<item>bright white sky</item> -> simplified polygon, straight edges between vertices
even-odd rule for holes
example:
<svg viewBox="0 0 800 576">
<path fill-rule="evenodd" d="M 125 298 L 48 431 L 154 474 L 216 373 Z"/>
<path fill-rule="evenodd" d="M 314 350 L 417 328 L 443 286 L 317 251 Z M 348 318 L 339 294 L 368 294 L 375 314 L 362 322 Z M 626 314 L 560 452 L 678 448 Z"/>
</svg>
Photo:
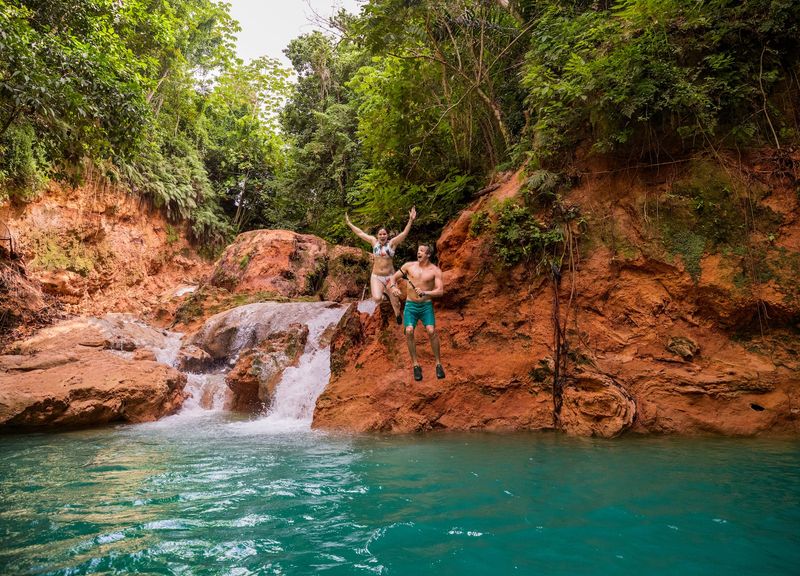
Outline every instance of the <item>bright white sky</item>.
<svg viewBox="0 0 800 576">
<path fill-rule="evenodd" d="M 288 68 L 292 67 L 284 55 L 282 51 L 292 39 L 321 27 L 313 22 L 319 17 L 326 18 L 337 12 L 340 7 L 354 14 L 359 13 L 364 0 L 228 0 L 231 6 L 231 14 L 240 24 L 242 29 L 238 38 L 238 55 L 246 61 L 262 56 L 268 56 L 279 60 Z"/>
</svg>

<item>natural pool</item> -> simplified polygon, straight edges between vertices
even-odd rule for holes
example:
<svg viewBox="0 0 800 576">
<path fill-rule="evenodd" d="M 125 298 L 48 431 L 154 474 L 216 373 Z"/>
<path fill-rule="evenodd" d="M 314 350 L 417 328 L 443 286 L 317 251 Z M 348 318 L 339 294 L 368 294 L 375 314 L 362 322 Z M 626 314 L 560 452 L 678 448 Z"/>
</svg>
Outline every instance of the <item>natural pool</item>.
<svg viewBox="0 0 800 576">
<path fill-rule="evenodd" d="M 157 423 L 78 432 L 0 437 L 0 574 L 392 574 L 483 575 L 488 574 L 597 575 L 797 574 L 800 566 L 800 443 L 796 440 L 628 437 L 611 441 L 568 438 L 557 434 L 444 434 L 400 437 L 340 436 L 244 421 L 220 412 L 175 417 Z"/>
</svg>

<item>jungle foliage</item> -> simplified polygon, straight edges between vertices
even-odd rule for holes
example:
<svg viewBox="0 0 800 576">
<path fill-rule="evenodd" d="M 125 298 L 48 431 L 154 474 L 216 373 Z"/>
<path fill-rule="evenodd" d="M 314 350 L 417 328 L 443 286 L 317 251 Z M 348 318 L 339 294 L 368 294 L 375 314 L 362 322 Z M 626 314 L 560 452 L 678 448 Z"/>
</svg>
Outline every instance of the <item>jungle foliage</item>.
<svg viewBox="0 0 800 576">
<path fill-rule="evenodd" d="M 288 72 L 266 59 L 245 64 L 235 58 L 233 44 L 238 25 L 229 15 L 227 5 L 208 0 L 11 0 L 0 0 L 0 194 L 21 200 L 31 197 L 48 177 L 77 183 L 97 177 L 123 186 L 148 199 L 175 221 L 187 221 L 196 240 L 210 248 L 220 245 L 247 222 L 248 208 L 270 191 L 284 155 L 273 125 L 278 103 L 286 92 Z"/>
<path fill-rule="evenodd" d="M 431 240 L 493 172 L 526 163 L 535 174 L 557 173 L 579 149 L 645 163 L 706 148 L 766 146 L 784 148 L 797 145 L 800 129 L 800 3 L 793 0 L 367 0 L 357 15 L 341 13 L 331 20 L 332 35 L 315 32 L 295 38 L 285 50 L 296 79 L 267 57 L 244 64 L 233 55 L 233 40 L 238 28 L 225 3 L 203 0 L 0 0 L 0 193 L 25 201 L 49 178 L 85 180 L 87 168 L 150 199 L 175 221 L 187 221 L 197 241 L 220 246 L 238 231 L 259 227 L 279 227 L 315 233 L 334 241 L 354 240 L 342 221 L 348 210 L 359 225 L 400 229 L 412 204 L 421 213 L 410 240 Z M 524 228 L 528 217 L 508 209 L 509 231 Z"/>
</svg>

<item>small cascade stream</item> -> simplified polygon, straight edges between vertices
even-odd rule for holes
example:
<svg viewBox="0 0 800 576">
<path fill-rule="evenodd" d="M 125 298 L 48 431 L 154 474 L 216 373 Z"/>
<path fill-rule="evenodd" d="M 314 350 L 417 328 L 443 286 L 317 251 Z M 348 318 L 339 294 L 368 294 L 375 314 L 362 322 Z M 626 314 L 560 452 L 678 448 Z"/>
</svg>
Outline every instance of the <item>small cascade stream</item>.
<svg viewBox="0 0 800 576">
<path fill-rule="evenodd" d="M 183 335 L 182 333 L 172 332 L 165 331 L 165 335 L 164 348 L 154 350 L 155 357 L 158 362 L 173 366 L 176 364 L 179 352 L 181 348 Z"/>
<path fill-rule="evenodd" d="M 309 333 L 305 349 L 296 367 L 290 367 L 285 370 L 282 378 L 276 389 L 275 396 L 271 407 L 263 421 L 263 425 L 270 427 L 297 427 L 310 428 L 316 401 L 326 386 L 330 377 L 330 348 L 328 339 L 323 337 L 326 330 L 336 324 L 344 314 L 345 308 L 325 308 L 307 321 Z"/>
<path fill-rule="evenodd" d="M 324 302 L 308 303 L 262 303 L 243 306 L 230 311 L 226 323 L 236 326 L 236 333 L 229 344 L 230 356 L 225 367 L 206 373 L 189 373 L 185 390 L 190 394 L 177 418 L 181 420 L 194 417 L 204 417 L 214 412 L 223 412 L 228 389 L 225 380 L 226 374 L 235 363 L 239 354 L 251 347 L 269 333 L 284 330 L 291 324 L 302 323 L 308 327 L 308 338 L 296 366 L 286 367 L 276 388 L 272 403 L 266 414 L 254 420 L 229 424 L 243 430 L 261 432 L 278 432 L 310 429 L 315 403 L 330 379 L 330 351 L 328 334 L 345 313 L 346 307 Z M 164 358 L 174 364 L 180 344 L 180 338 L 174 351 L 164 351 Z"/>
<path fill-rule="evenodd" d="M 227 387 L 225 381 L 226 371 L 213 373 L 187 373 L 187 382 L 184 390 L 189 393 L 189 397 L 185 400 L 181 410 L 181 414 L 189 414 L 193 412 L 202 413 L 210 411 L 223 411 Z"/>
</svg>

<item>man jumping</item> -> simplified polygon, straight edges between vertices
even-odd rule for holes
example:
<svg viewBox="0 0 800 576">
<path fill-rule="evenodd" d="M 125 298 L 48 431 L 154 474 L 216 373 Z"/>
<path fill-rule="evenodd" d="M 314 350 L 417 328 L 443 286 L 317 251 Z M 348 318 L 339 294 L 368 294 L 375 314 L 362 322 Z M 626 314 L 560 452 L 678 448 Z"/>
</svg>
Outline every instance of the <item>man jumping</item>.
<svg viewBox="0 0 800 576">
<path fill-rule="evenodd" d="M 397 271 L 391 277 L 387 284 L 394 294 L 399 296 L 400 292 L 396 282 L 402 277 L 406 279 L 409 285 L 404 312 L 404 322 L 407 344 L 412 361 L 414 378 L 418 381 L 422 380 L 422 369 L 417 360 L 414 332 L 418 321 L 422 321 L 428 334 L 433 354 L 435 358 L 437 378 L 441 379 L 445 377 L 445 373 L 441 363 L 439 338 L 435 328 L 435 322 L 433 305 L 431 299 L 443 296 L 442 270 L 431 262 L 432 248 L 428 245 L 419 245 L 417 254 L 418 260 L 414 262 L 407 262 Z"/>
</svg>

